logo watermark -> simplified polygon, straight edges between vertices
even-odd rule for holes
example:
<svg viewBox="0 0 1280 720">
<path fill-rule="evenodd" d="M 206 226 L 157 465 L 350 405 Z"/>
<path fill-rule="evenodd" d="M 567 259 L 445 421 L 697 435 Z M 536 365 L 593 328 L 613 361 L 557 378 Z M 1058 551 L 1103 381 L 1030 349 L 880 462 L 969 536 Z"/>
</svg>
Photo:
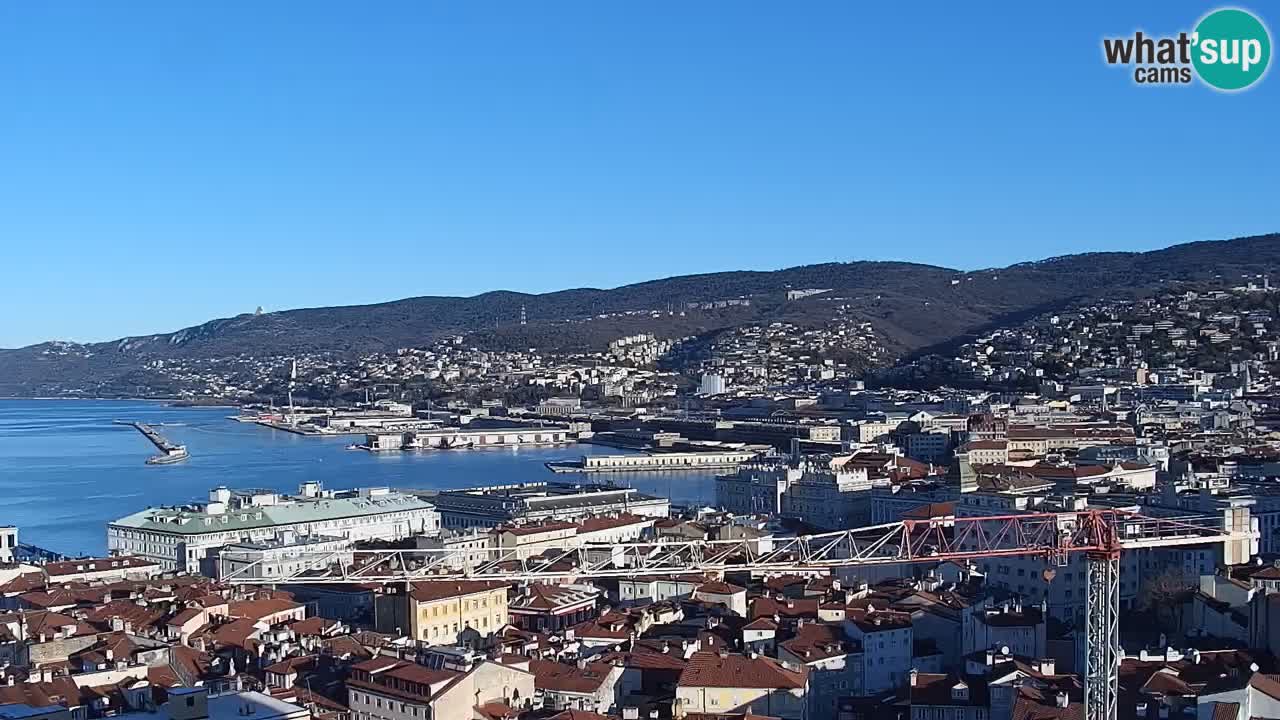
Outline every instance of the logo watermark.
<svg viewBox="0 0 1280 720">
<path fill-rule="evenodd" d="M 1103 38 L 1104 58 L 1108 64 L 1132 66 L 1134 83 L 1144 85 L 1190 84 L 1196 76 L 1208 86 L 1223 91 L 1239 91 L 1254 85 L 1266 72 L 1271 56 L 1271 38 L 1266 27 L 1258 17 L 1244 10 L 1233 8 L 1223 8 L 1211 12 L 1199 20 L 1193 31 L 1165 37 L 1151 37 L 1138 30 L 1133 36 Z"/>
</svg>

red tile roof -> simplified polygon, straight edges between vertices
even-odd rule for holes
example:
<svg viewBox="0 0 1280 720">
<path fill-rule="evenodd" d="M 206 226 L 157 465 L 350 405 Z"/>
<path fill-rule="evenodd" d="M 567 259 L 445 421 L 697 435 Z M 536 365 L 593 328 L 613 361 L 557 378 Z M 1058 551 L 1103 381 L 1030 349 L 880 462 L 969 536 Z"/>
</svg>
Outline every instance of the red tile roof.
<svg viewBox="0 0 1280 720">
<path fill-rule="evenodd" d="M 558 521 L 554 521 L 544 523 L 513 526 L 503 526 L 496 529 L 501 533 L 508 533 L 518 536 L 524 536 L 570 529 L 576 529 L 578 526 L 573 523 Z"/>
<path fill-rule="evenodd" d="M 304 607 L 302 604 L 282 598 L 272 597 L 258 599 L 233 602 L 229 604 L 228 613 L 231 617 L 259 620 L 278 613 L 294 610 Z"/>
<path fill-rule="evenodd" d="M 578 606 L 593 604 L 600 595 L 598 590 L 590 591 L 581 586 L 563 586 L 540 583 L 532 583 L 523 589 L 520 595 L 509 603 L 509 608 L 513 611 L 524 610 L 552 612 L 566 612 Z"/>
<path fill-rule="evenodd" d="M 678 686 L 685 687 L 752 688 L 763 689 L 795 689 L 807 687 L 808 667 L 789 669 L 777 660 L 763 656 L 750 657 L 736 654 L 724 654 L 703 651 L 695 653 L 680 676 Z"/>
<path fill-rule="evenodd" d="M 1085 720 L 1085 711 L 1082 692 L 1074 691 L 1068 693 L 1067 707 L 1057 707 L 1057 691 L 1052 689 L 1042 691 L 1025 685 L 1020 688 L 1009 720 Z"/>
<path fill-rule="evenodd" d="M 781 643 L 781 647 L 803 662 L 812 662 L 845 655 L 858 651 L 858 644 L 849 640 L 841 627 L 822 623 L 809 623 L 798 628 L 795 637 Z"/>
<path fill-rule="evenodd" d="M 157 563 L 142 558 L 129 556 L 102 558 L 88 558 L 48 563 L 43 566 L 43 571 L 52 579 L 56 581 L 59 576 L 104 572 L 115 570 L 121 571 L 140 568 L 157 567 Z"/>
<path fill-rule="evenodd" d="M 727 595 L 745 592 L 745 589 L 729 583 L 721 581 L 710 581 L 696 588 L 695 592 L 706 594 L 721 595 Z"/>
<path fill-rule="evenodd" d="M 433 602 L 487 592 L 508 587 L 508 583 L 496 581 L 430 581 L 414 583 L 409 596 L 418 602 Z"/>
<path fill-rule="evenodd" d="M 604 663 L 587 663 L 584 668 L 553 661 L 534 659 L 529 663 L 529 670 L 534 674 L 535 688 L 550 691 L 583 694 L 595 694 L 608 678 L 613 674 L 614 666 Z"/>
<path fill-rule="evenodd" d="M 577 525 L 579 533 L 592 532 L 640 524 L 648 525 L 654 522 L 654 518 L 625 514 L 616 516 L 591 516 L 580 521 Z"/>
<path fill-rule="evenodd" d="M 855 624 L 864 632 L 881 632 L 912 627 L 912 621 L 910 613 L 864 608 L 851 608 L 846 611 L 846 618 Z"/>
</svg>

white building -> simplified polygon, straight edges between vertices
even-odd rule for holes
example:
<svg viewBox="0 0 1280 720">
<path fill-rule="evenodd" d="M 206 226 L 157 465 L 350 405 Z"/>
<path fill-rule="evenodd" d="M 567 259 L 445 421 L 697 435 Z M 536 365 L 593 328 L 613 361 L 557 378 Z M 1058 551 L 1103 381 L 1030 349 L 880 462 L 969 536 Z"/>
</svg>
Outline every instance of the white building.
<svg viewBox="0 0 1280 720">
<path fill-rule="evenodd" d="M 910 613 L 870 609 L 851 609 L 844 624 L 847 637 L 862 644 L 864 657 L 863 674 L 860 683 L 863 694 L 872 695 L 901 688 L 908 678 L 908 674 L 913 664 L 913 625 Z"/>
<path fill-rule="evenodd" d="M 233 491 L 221 486 L 210 491 L 208 502 L 189 505 L 149 508 L 107 524 L 108 548 L 112 554 L 131 555 L 155 561 L 165 570 L 199 572 L 201 560 L 211 560 L 219 548 L 236 543 L 269 541 L 287 530 L 301 536 L 322 535 L 355 541 L 373 539 L 395 540 L 417 534 L 432 534 L 440 531 L 440 517 L 433 505 L 415 496 L 392 492 L 385 488 L 369 488 L 347 491 L 322 491 L 318 483 L 307 482 L 296 497 L 265 490 Z"/>
<path fill-rule="evenodd" d="M 705 395 L 723 395 L 726 391 L 726 382 L 724 377 L 718 374 L 710 373 L 703 373 L 701 380 L 699 393 Z"/>
<path fill-rule="evenodd" d="M 828 464 L 821 461 L 806 461 L 801 479 L 790 483 L 781 496 L 781 515 L 802 520 L 814 526 L 825 529 L 839 529 L 864 526 L 870 523 L 870 502 L 872 486 L 867 468 L 850 466 L 848 457 L 831 459 Z"/>
<path fill-rule="evenodd" d="M 799 480 L 804 471 L 776 462 L 763 461 L 742 463 L 735 474 L 716 477 L 716 498 L 718 506 L 730 512 L 740 514 L 777 514 L 781 512 L 782 496 L 791 483 Z"/>
<path fill-rule="evenodd" d="M 514 708 L 528 708 L 535 691 L 533 674 L 522 668 L 485 661 L 465 672 L 443 669 L 433 669 L 387 656 L 380 656 L 353 666 L 351 676 L 347 682 L 348 702 L 353 720 L 449 720 L 472 717 L 476 706 L 491 702 L 500 702 Z"/>
<path fill-rule="evenodd" d="M 298 536 L 291 530 L 285 530 L 269 540 L 241 542 L 226 545 L 217 552 L 217 578 L 234 577 L 238 579 L 268 580 L 291 576 L 308 570 L 321 569 L 334 564 L 350 565 L 352 558 L 353 541 L 345 537 L 323 536 Z"/>
<path fill-rule="evenodd" d="M 18 528 L 14 526 L 0 526 L 0 563 L 8 564 L 14 562 L 14 556 L 17 545 Z"/>
</svg>

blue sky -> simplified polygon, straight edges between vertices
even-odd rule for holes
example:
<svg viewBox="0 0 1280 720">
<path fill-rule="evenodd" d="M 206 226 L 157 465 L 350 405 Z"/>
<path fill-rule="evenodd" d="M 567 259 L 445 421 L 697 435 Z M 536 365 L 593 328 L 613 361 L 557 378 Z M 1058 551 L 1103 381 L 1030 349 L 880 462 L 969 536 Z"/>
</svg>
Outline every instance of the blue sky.
<svg viewBox="0 0 1280 720">
<path fill-rule="evenodd" d="M 1102 36 L 1187 31 L 1214 3 L 1142 3 L 558 2 L 133 2 L 2 3 L 0 13 L 0 348 L 53 339 L 95 340 L 165 331 L 240 312 L 508 289 L 535 292 L 582 286 L 608 287 L 667 275 L 857 259 L 900 259 L 972 269 L 1079 251 L 1147 248 L 1280 230 L 1279 79 L 1274 71 L 1251 91 L 1230 95 L 1196 87 L 1135 87 L 1127 70 L 1102 63 Z M 1274 35 L 1280 14 L 1259 6 Z"/>
</svg>

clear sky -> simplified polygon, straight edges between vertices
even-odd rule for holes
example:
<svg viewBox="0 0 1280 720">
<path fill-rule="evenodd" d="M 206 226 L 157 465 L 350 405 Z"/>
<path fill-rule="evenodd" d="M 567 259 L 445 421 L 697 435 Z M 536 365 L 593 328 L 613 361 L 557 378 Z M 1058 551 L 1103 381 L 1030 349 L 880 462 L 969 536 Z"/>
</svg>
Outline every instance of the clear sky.
<svg viewBox="0 0 1280 720">
<path fill-rule="evenodd" d="M 1176 2 L 658 2 L 326 2 L 322 1 L 0 2 L 0 348 L 59 338 L 86 341 L 165 331 L 251 310 L 374 302 L 416 295 L 612 286 L 675 274 L 734 269 L 768 269 L 835 260 L 896 258 L 972 269 L 1079 251 L 1149 248 L 1280 230 L 1280 80 L 1275 69 L 1252 90 L 1232 95 L 1194 87 L 1136 87 L 1128 70 L 1103 65 L 1102 36 L 1185 31 L 1217 4 Z M 1280 8 L 1256 6 L 1276 36 Z"/>
</svg>

